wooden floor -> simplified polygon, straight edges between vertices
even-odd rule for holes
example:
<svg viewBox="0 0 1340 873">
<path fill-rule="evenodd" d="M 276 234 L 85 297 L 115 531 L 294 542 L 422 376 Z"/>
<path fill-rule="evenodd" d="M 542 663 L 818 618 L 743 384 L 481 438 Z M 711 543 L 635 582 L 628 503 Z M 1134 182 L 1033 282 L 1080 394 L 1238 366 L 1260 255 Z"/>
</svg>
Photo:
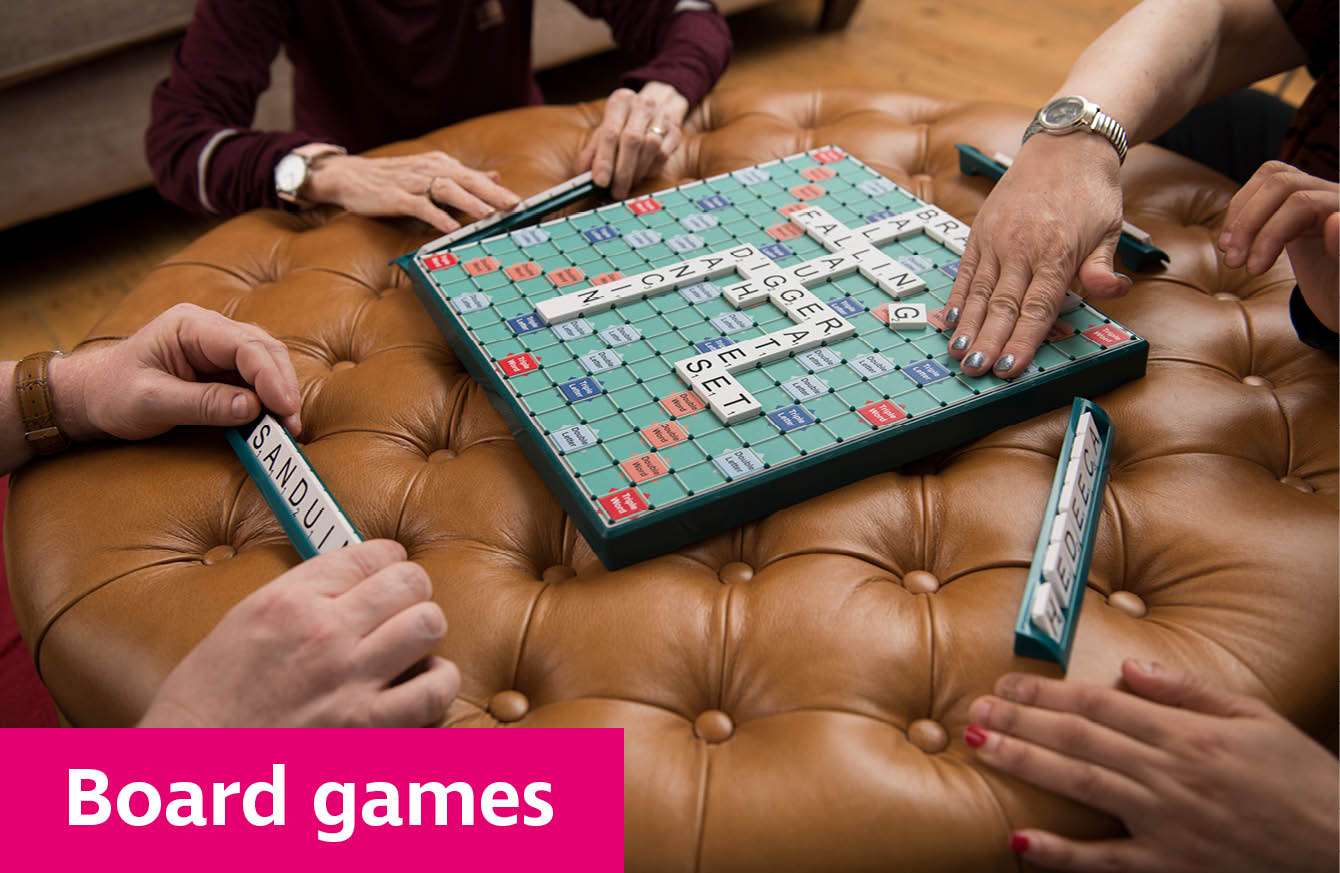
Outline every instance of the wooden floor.
<svg viewBox="0 0 1340 873">
<path fill-rule="evenodd" d="M 847 29 L 826 35 L 814 32 L 821 0 L 783 0 L 730 18 L 737 51 L 721 86 L 805 87 L 827 83 L 913 91 L 936 97 L 986 99 L 1034 107 L 1048 99 L 1084 46 L 1134 4 L 1134 0 L 962 0 L 950 4 L 921 0 L 863 0 Z M 45 348 L 70 348 L 156 264 L 214 225 L 213 220 L 184 214 L 147 190 L 0 232 L 0 361 Z M 613 88 L 627 61 L 611 53 L 541 74 L 541 85 L 552 103 L 600 98 Z M 1286 99 L 1298 103 L 1311 83 L 1301 70 L 1283 91 Z M 1279 77 L 1262 85 L 1275 91 Z"/>
</svg>

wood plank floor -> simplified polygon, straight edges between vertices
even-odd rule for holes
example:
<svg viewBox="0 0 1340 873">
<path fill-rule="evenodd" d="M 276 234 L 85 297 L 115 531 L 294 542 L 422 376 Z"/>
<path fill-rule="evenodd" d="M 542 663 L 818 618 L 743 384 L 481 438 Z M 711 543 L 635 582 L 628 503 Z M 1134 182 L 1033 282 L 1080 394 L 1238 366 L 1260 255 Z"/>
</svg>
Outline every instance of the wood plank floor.
<svg viewBox="0 0 1340 873">
<path fill-rule="evenodd" d="M 733 62 L 720 86 L 806 87 L 822 83 L 914 91 L 936 97 L 985 99 L 1033 107 L 1048 98 L 1084 47 L 1129 8 L 1136 0 L 959 0 L 953 4 L 923 0 L 864 0 L 846 30 L 825 34 L 814 32 L 821 0 L 783 0 L 730 18 L 737 45 Z M 186 215 L 147 190 L 0 232 L 0 361 L 45 348 L 70 348 L 158 262 L 215 225 L 211 219 Z M 541 84 L 551 103 L 595 99 L 611 91 L 627 61 L 614 52 L 541 74 Z M 1311 86 L 1307 73 L 1299 70 L 1282 93 L 1296 104 Z M 1273 91 L 1280 87 L 1283 76 L 1262 84 Z"/>
</svg>

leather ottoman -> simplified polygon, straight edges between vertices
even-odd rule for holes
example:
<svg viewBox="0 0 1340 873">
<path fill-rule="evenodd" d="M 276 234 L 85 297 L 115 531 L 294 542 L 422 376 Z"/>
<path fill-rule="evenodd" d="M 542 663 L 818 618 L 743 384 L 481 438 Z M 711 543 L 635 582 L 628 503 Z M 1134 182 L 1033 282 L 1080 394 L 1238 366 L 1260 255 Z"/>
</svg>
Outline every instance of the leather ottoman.
<svg viewBox="0 0 1340 873">
<path fill-rule="evenodd" d="M 153 271 L 87 342 L 125 335 L 182 299 L 261 325 L 287 342 L 302 384 L 305 451 L 364 534 L 398 539 L 429 572 L 452 626 L 441 653 L 459 663 L 465 684 L 447 722 L 465 727 L 602 726 L 625 728 L 627 867 L 647 871 L 1015 870 L 1005 837 L 1013 826 L 1039 826 L 1088 837 L 1117 832 L 1117 822 L 979 767 L 961 739 L 968 703 L 1008 670 L 1055 671 L 1011 656 L 1012 626 L 1058 453 L 1066 413 L 1047 414 L 896 472 L 886 472 L 677 552 L 618 572 L 605 572 L 521 454 L 478 386 L 464 374 L 391 259 L 428 238 L 422 226 L 335 214 L 255 212 L 226 223 Z M 1128 215 L 1172 255 L 1167 269 L 1142 276 L 1130 297 L 1103 307 L 1152 342 L 1147 376 L 1101 398 L 1119 434 L 1070 677 L 1112 685 L 1122 656 L 1151 658 L 1199 671 L 1232 690 L 1259 696 L 1323 739 L 1337 724 L 1337 364 L 1297 342 L 1286 311 L 1292 282 L 1286 259 L 1259 280 L 1222 268 L 1212 244 L 1234 187 L 1212 172 L 1153 147 L 1141 147 L 1124 167 Z M 297 562 L 295 553 L 218 432 L 183 430 L 147 444 L 94 444 L 16 475 L 5 541 L 20 624 L 63 716 L 74 725 L 131 724 L 166 674 L 235 601 Z M 834 142 L 961 218 L 973 219 L 988 188 L 958 174 L 955 141 L 1012 152 L 1029 113 L 1021 109 L 834 89 L 792 93 L 720 92 L 695 113 L 683 152 L 646 191 Z M 599 106 L 528 108 L 462 124 L 380 153 L 443 148 L 529 194 L 569 177 Z"/>
</svg>

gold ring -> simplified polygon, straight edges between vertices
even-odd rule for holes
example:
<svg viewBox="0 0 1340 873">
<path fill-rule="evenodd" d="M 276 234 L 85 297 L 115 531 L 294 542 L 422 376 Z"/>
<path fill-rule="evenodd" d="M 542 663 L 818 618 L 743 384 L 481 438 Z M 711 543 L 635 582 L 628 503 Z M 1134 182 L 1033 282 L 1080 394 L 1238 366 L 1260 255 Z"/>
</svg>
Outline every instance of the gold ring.
<svg viewBox="0 0 1340 873">
<path fill-rule="evenodd" d="M 659 126 L 649 126 L 649 132 L 655 135 L 664 137 L 668 132 L 666 128 Z"/>
<path fill-rule="evenodd" d="M 431 179 L 426 188 L 422 193 L 422 196 L 427 196 L 431 198 L 431 193 L 434 186 L 439 177 L 434 175 Z"/>
</svg>

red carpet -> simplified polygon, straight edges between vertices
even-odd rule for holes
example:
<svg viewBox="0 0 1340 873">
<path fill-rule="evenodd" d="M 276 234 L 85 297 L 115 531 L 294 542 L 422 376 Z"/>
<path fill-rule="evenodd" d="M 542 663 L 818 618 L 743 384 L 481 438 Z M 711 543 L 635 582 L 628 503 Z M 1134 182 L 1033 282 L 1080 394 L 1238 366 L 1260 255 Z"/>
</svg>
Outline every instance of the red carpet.
<svg viewBox="0 0 1340 873">
<path fill-rule="evenodd" d="M 9 597 L 9 590 L 3 561 L 0 561 L 0 727 L 57 727 L 57 721 L 53 705 L 38 677 L 27 648 L 19 633 Z M 3 555 L 3 518 L 8 489 L 8 476 L 0 477 L 0 555 Z"/>
</svg>

